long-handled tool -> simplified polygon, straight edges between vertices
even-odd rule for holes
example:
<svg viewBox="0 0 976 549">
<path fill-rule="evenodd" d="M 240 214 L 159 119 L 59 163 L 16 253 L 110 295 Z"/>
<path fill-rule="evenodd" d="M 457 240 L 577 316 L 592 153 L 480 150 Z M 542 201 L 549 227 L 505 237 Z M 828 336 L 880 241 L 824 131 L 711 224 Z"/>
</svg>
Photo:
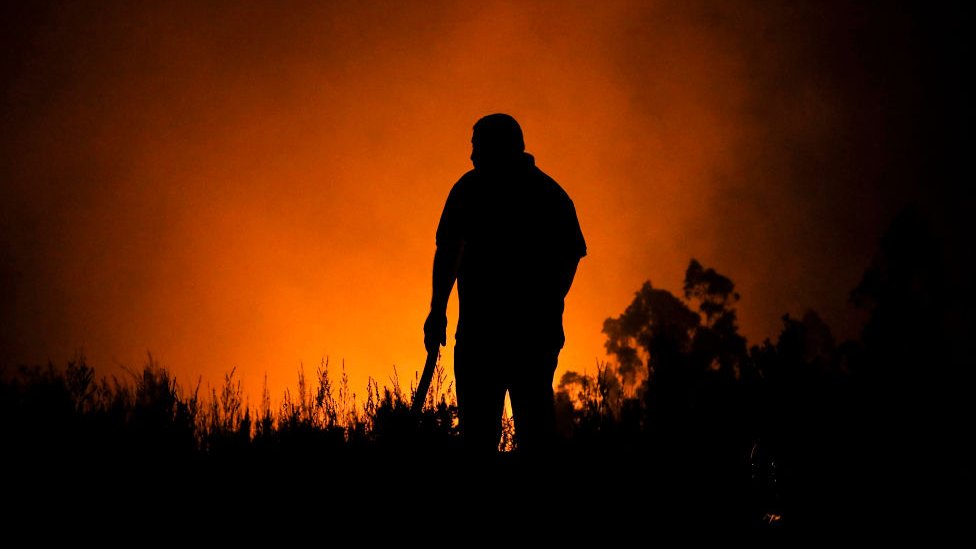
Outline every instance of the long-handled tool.
<svg viewBox="0 0 976 549">
<path fill-rule="evenodd" d="M 412 405 L 412 413 L 419 414 L 422 410 L 427 397 L 436 365 L 439 352 L 436 347 L 433 349 L 429 349 L 427 355 L 424 368 L 417 387 Z"/>
</svg>

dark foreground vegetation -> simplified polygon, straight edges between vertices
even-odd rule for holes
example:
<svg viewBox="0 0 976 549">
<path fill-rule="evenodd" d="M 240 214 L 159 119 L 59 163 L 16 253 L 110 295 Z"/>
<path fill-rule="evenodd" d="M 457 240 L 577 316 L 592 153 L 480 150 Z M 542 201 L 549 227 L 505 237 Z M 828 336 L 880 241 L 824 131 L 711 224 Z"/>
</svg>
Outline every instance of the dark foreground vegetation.
<svg viewBox="0 0 976 549">
<path fill-rule="evenodd" d="M 90 501 L 84 494 L 107 492 L 120 508 L 132 501 L 144 506 L 222 508 L 247 501 L 260 505 L 293 498 L 333 519 L 343 513 L 424 514 L 433 509 L 464 515 L 467 509 L 495 509 L 492 520 L 565 530 L 567 517 L 583 517 L 593 525 L 587 532 L 679 529 L 801 532 L 922 530 L 937 533 L 972 523 L 974 382 L 968 303 L 959 280 L 953 279 L 938 242 L 922 217 L 909 211 L 897 219 L 851 299 L 867 316 L 860 340 L 838 342 L 813 310 L 798 318 L 785 316 L 779 337 L 750 347 L 738 332 L 735 307 L 739 297 L 730 279 L 691 260 L 680 297 L 646 282 L 624 312 L 603 325 L 612 363 L 598 364 L 592 373 L 567 372 L 559 381 L 556 400 L 560 444 L 547 456 L 520 455 L 508 419 L 497 457 L 474 459 L 459 446 L 454 395 L 441 370 L 421 418 L 410 414 L 413 383 L 371 381 L 364 398 L 354 396 L 345 375 L 322 363 L 311 380 L 299 370 L 297 386 L 274 405 L 266 390 L 257 406 L 248 408 L 232 371 L 221 387 L 207 393 L 182 387 L 152 360 L 128 379 L 102 379 L 81 357 L 63 368 L 37 367 L 4 372 L 0 393 L 8 502 Z M 540 514 L 562 517 L 558 526 L 532 519 Z"/>
</svg>

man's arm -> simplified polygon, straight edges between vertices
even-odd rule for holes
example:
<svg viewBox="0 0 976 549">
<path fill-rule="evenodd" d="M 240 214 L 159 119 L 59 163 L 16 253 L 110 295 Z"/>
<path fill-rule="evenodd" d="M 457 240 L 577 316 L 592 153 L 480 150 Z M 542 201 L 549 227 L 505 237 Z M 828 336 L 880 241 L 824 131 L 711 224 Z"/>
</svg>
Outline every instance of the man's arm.
<svg viewBox="0 0 976 549">
<path fill-rule="evenodd" d="M 427 350 L 435 350 L 441 345 L 446 345 L 446 328 L 447 324 L 446 311 L 449 298 L 457 277 L 463 247 L 460 243 L 456 245 L 439 245 L 436 250 L 433 265 L 431 310 L 424 325 L 425 339 L 425 346 Z"/>
<path fill-rule="evenodd" d="M 586 243 L 581 230 L 574 203 L 564 191 L 560 221 L 562 231 L 557 266 L 557 287 L 559 299 L 563 299 L 567 296 L 575 277 L 580 260 L 587 255 Z"/>
<path fill-rule="evenodd" d="M 566 262 L 559 270 L 557 285 L 557 288 L 559 297 L 563 300 L 567 296 L 575 277 L 581 257 L 576 257 Z"/>
</svg>

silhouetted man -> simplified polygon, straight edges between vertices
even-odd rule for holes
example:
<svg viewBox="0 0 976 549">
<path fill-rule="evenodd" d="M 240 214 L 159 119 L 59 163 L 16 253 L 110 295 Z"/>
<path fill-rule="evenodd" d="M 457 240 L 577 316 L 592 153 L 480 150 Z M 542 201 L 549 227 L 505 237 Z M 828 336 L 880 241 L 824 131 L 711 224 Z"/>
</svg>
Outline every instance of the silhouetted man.
<svg viewBox="0 0 976 549">
<path fill-rule="evenodd" d="M 480 119 L 474 126 L 471 159 L 475 168 L 462 176 L 449 193 L 436 234 L 431 311 L 424 325 L 426 349 L 433 350 L 446 343 L 446 307 L 454 282 L 458 282 L 460 306 L 455 353 L 455 372 L 461 432 L 469 449 L 486 453 L 496 451 L 501 433 L 501 420 L 506 390 L 510 393 L 518 447 L 531 452 L 548 446 L 554 435 L 554 419 L 552 379 L 565 338 L 562 326 L 564 299 L 570 289 L 580 259 L 586 255 L 586 247 L 572 200 L 554 180 L 535 166 L 534 157 L 524 152 L 523 134 L 516 120 L 507 114 L 493 114 Z"/>
</svg>

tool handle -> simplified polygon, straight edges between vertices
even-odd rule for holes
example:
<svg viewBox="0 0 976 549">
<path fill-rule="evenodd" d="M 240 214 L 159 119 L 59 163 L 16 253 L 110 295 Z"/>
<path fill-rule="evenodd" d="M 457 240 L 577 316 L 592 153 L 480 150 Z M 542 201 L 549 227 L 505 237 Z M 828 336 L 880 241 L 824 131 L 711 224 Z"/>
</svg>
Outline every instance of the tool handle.
<svg viewBox="0 0 976 549">
<path fill-rule="evenodd" d="M 427 397 L 436 365 L 438 355 L 438 351 L 436 348 L 432 350 L 428 350 L 425 366 L 419 381 L 412 405 L 412 413 L 419 414 L 422 410 Z"/>
</svg>

